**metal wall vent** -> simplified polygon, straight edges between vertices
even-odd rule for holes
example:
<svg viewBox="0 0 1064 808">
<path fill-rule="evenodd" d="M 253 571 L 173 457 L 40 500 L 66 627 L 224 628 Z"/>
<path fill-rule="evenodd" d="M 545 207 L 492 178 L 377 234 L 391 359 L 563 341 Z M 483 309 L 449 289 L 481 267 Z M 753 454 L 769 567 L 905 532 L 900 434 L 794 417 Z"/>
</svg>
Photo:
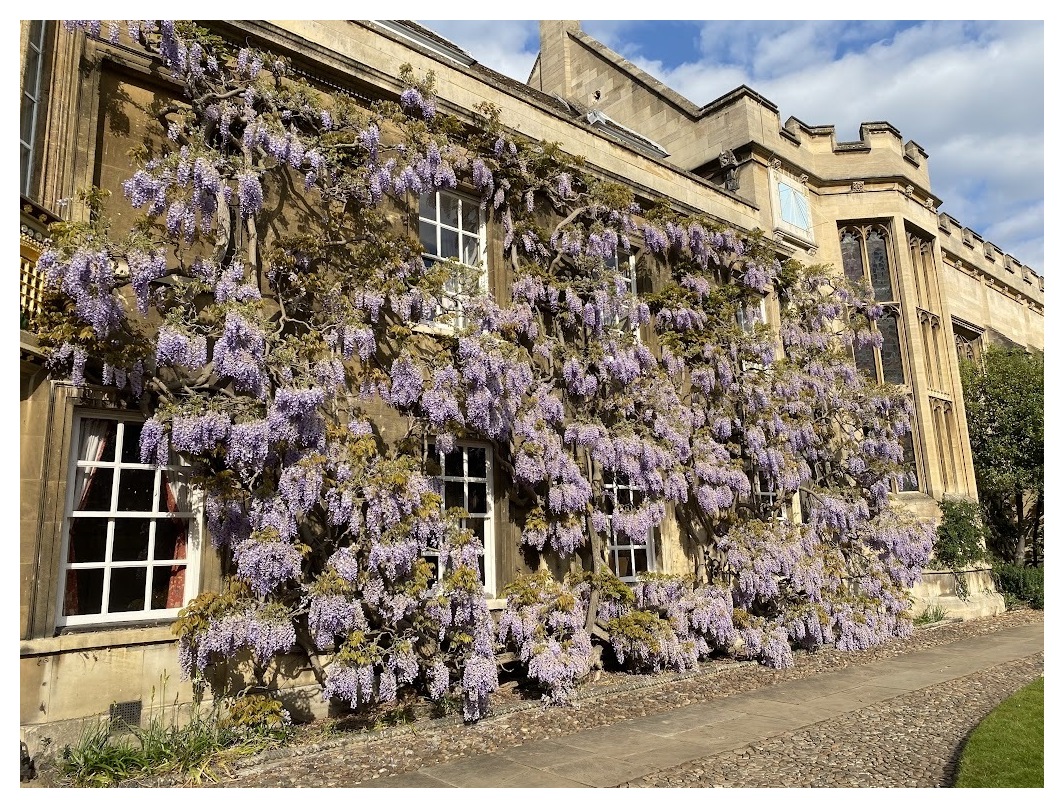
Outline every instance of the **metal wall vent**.
<svg viewBox="0 0 1064 808">
<path fill-rule="evenodd" d="M 142 700 L 122 702 L 112 703 L 109 709 L 109 716 L 111 724 L 117 729 L 125 727 L 140 727 L 142 708 Z"/>
</svg>

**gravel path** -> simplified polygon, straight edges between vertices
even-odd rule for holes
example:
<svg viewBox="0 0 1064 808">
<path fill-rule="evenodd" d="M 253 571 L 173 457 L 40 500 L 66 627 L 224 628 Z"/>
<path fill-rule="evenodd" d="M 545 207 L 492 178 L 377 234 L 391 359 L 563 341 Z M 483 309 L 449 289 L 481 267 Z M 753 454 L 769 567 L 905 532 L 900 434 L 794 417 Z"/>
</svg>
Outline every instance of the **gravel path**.
<svg viewBox="0 0 1064 808">
<path fill-rule="evenodd" d="M 583 688 L 572 706 L 545 708 L 505 697 L 495 715 L 468 727 L 453 719 L 423 721 L 390 730 L 331 739 L 270 752 L 240 763 L 212 787 L 346 787 L 451 760 L 493 752 L 534 740 L 562 737 L 581 730 L 746 692 L 824 672 L 886 659 L 1015 626 L 1043 622 L 1043 611 L 1017 610 L 997 617 L 919 628 L 908 638 L 854 654 L 832 650 L 797 655 L 795 668 L 777 672 L 750 663 L 720 662 L 695 675 L 647 677 L 607 676 Z M 788 786 L 902 786 L 925 787 L 949 785 L 960 744 L 975 725 L 1005 697 L 1042 674 L 1043 658 L 1041 654 L 912 694 L 735 751 L 688 763 L 628 784 L 633 787 Z"/>
<path fill-rule="evenodd" d="M 885 702 L 797 732 L 783 734 L 738 750 L 691 762 L 626 784 L 635 788 L 782 787 L 796 788 L 907 787 L 928 788 L 950 786 L 955 778 L 957 757 L 967 736 L 1002 700 L 1043 674 L 1043 654 L 1030 657 Z"/>
</svg>

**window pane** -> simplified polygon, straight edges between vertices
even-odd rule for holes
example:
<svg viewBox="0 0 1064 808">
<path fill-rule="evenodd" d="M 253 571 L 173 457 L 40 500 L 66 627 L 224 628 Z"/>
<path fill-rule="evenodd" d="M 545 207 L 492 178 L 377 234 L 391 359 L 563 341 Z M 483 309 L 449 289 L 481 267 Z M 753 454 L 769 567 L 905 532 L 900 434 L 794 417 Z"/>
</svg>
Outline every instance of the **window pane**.
<svg viewBox="0 0 1064 808">
<path fill-rule="evenodd" d="M 842 235 L 840 245 L 842 254 L 844 274 L 850 281 L 859 283 L 865 280 L 862 255 L 860 243 L 852 233 L 846 232 Z"/>
<path fill-rule="evenodd" d="M 121 462 L 137 464 L 141 462 L 139 447 L 140 437 L 143 425 L 140 423 L 127 423 L 124 425 L 121 455 Z"/>
<path fill-rule="evenodd" d="M 467 519 L 465 525 L 478 540 L 482 548 L 483 547 L 485 532 L 485 521 L 481 519 Z"/>
<path fill-rule="evenodd" d="M 154 567 L 152 573 L 152 580 L 151 609 L 179 608 L 183 604 L 184 576 L 185 566 L 178 565 L 171 567 Z"/>
<path fill-rule="evenodd" d="M 625 550 L 623 553 L 619 552 L 614 555 L 615 562 L 614 567 L 614 571 L 617 576 L 622 579 L 631 577 L 633 575 L 629 551 Z"/>
<path fill-rule="evenodd" d="M 22 141 L 32 146 L 32 139 L 34 119 L 34 114 L 36 105 L 35 101 L 23 94 L 21 106 L 21 118 L 20 137 Z"/>
<path fill-rule="evenodd" d="M 145 590 L 147 579 L 147 570 L 143 568 L 120 568 L 111 570 L 111 579 L 108 603 L 108 612 L 142 611 L 145 607 Z"/>
<path fill-rule="evenodd" d="M 445 487 L 445 508 L 465 508 L 464 495 L 464 483 L 457 481 L 447 481 Z"/>
<path fill-rule="evenodd" d="M 478 205 L 468 201 L 464 201 L 462 208 L 462 227 L 465 231 L 476 234 L 480 233 L 480 210 Z"/>
<path fill-rule="evenodd" d="M 479 239 L 466 235 L 462 236 L 462 262 L 470 266 L 480 266 L 480 251 Z"/>
<path fill-rule="evenodd" d="M 91 461 L 110 462 L 114 461 L 118 422 L 107 419 L 83 419 L 80 426 L 79 449 L 78 459 Z"/>
<path fill-rule="evenodd" d="M 464 476 L 463 459 L 463 450 L 460 448 L 445 456 L 444 471 L 446 476 L 459 477 Z"/>
<path fill-rule="evenodd" d="M 114 470 L 109 468 L 94 468 L 79 468 L 76 476 L 73 506 L 74 511 L 100 511 L 107 512 L 111 510 L 112 487 Z"/>
<path fill-rule="evenodd" d="M 76 518 L 71 521 L 69 537 L 68 563 L 84 562 L 101 562 L 105 560 L 108 520 L 104 518 Z"/>
<path fill-rule="evenodd" d="M 426 219 L 434 220 L 437 218 L 436 211 L 436 193 L 422 194 L 419 199 L 419 216 Z"/>
<path fill-rule="evenodd" d="M 151 520 L 145 519 L 116 519 L 115 522 L 112 552 L 112 561 L 125 561 L 146 560 L 148 556 L 148 543 Z"/>
<path fill-rule="evenodd" d="M 188 473 L 173 470 L 161 472 L 161 487 L 158 505 L 158 510 L 174 513 L 180 512 L 187 513 L 192 510 L 192 505 L 190 500 L 191 490 Z"/>
<path fill-rule="evenodd" d="M 155 470 L 144 470 L 122 469 L 119 484 L 118 511 L 152 511 L 154 490 L 156 474 Z"/>
<path fill-rule="evenodd" d="M 874 230 L 868 236 L 868 248 L 871 282 L 876 301 L 890 301 L 894 300 L 887 255 L 886 244 L 882 234 Z"/>
<path fill-rule="evenodd" d="M 433 255 L 438 255 L 438 248 L 436 236 L 436 225 L 431 223 L 419 222 L 419 236 L 424 252 Z"/>
<path fill-rule="evenodd" d="M 909 472 L 901 487 L 901 491 L 914 491 L 918 490 L 918 480 L 917 476 L 915 455 L 913 441 L 911 433 L 906 433 L 900 440 L 903 449 L 905 466 Z"/>
<path fill-rule="evenodd" d="M 438 255 L 443 258 L 453 258 L 457 259 L 460 257 L 457 231 L 453 231 L 441 228 L 440 233 L 440 251 Z"/>
<path fill-rule="evenodd" d="M 188 521 L 183 519 L 168 518 L 156 520 L 156 530 L 154 550 L 153 556 L 155 560 L 163 560 L 182 559 L 186 558 L 186 552 Z"/>
<path fill-rule="evenodd" d="M 905 384 L 897 323 L 895 315 L 886 315 L 878 321 L 879 330 L 883 335 L 883 345 L 881 351 L 881 358 L 883 369 L 884 381 L 893 384 Z"/>
<path fill-rule="evenodd" d="M 472 478 L 486 478 L 486 450 L 481 447 L 471 447 L 466 450 L 468 458 L 468 476 Z"/>
<path fill-rule="evenodd" d="M 647 556 L 646 548 L 634 548 L 632 552 L 634 556 L 635 570 L 636 573 L 644 572 L 648 571 Z"/>
<path fill-rule="evenodd" d="M 68 570 L 64 602 L 64 615 L 99 614 L 102 610 L 102 601 L 104 570 L 99 569 Z"/>
<path fill-rule="evenodd" d="M 478 483 L 470 482 L 468 485 L 468 504 L 467 508 L 470 514 L 482 514 L 487 513 L 487 488 L 485 483 Z"/>
<path fill-rule="evenodd" d="M 459 225 L 459 209 L 460 203 L 458 198 L 448 194 L 440 193 L 440 223 L 448 225 L 457 228 Z"/>
<path fill-rule="evenodd" d="M 875 363 L 874 350 L 871 346 L 866 345 L 858 348 L 855 344 L 854 353 L 855 365 L 863 374 L 873 381 L 878 381 L 878 376 Z"/>
</svg>

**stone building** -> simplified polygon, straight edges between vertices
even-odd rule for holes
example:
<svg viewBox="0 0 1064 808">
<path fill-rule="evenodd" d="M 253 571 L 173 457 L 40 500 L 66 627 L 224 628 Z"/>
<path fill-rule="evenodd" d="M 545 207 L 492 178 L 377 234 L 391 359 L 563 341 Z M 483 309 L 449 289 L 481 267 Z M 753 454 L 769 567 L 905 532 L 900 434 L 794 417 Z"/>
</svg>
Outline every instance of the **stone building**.
<svg viewBox="0 0 1064 808">
<path fill-rule="evenodd" d="M 832 126 L 810 126 L 793 117 L 782 122 L 775 104 L 745 85 L 699 108 L 584 33 L 575 21 L 542 21 L 540 56 L 524 86 L 482 66 L 460 48 L 413 23 L 340 21 L 212 22 L 220 34 L 283 53 L 322 90 L 365 99 L 398 97 L 400 65 L 435 75 L 438 102 L 444 110 L 467 120 L 482 101 L 499 107 L 502 123 L 533 139 L 555 142 L 602 177 L 625 183 L 644 199 L 666 198 L 678 211 L 698 212 L 743 231 L 761 230 L 773 237 L 778 254 L 809 263 L 833 263 L 849 276 L 866 278 L 889 313 L 880 323 L 885 345 L 857 357 L 859 367 L 881 381 L 907 385 L 917 407 L 909 460 L 917 482 L 896 496 L 919 514 L 934 515 L 943 496 L 976 496 L 958 369 L 958 355 L 974 356 L 988 340 L 1001 340 L 1043 350 L 1043 278 L 948 215 L 930 186 L 927 153 L 885 121 L 861 124 L 858 141 L 839 141 Z M 68 738 L 85 717 L 114 715 L 135 723 L 150 710 L 190 702 L 190 687 L 177 677 L 172 622 L 182 604 L 218 582 L 221 570 L 193 505 L 177 507 L 188 526 L 175 543 L 168 581 L 133 613 L 69 608 L 73 585 L 66 547 L 75 497 L 88 495 L 75 467 L 97 421 L 109 423 L 115 474 L 145 472 L 124 457 L 120 446 L 131 443 L 141 415 L 115 411 L 115 398 L 107 389 L 48 379 L 32 328 L 43 282 L 34 265 L 53 221 L 85 217 L 73 193 L 94 184 L 121 194 L 120 183 L 131 173 L 128 152 L 146 138 L 152 123 L 144 111 L 167 86 L 157 67 L 132 48 L 69 33 L 52 21 L 21 22 L 20 329 L 20 681 L 22 734 L 35 754 L 48 739 Z M 487 586 L 495 594 L 523 568 L 505 494 L 500 490 L 484 513 Z M 950 613 L 975 615 L 1002 609 L 1000 596 L 983 593 L 989 578 L 976 570 L 969 601 L 955 599 L 949 576 L 931 574 L 914 594 L 919 604 L 946 597 Z M 628 548 L 628 565 L 680 573 L 688 568 L 675 525 L 666 524 L 645 551 Z M 502 239 L 491 222 L 470 235 L 484 245 L 486 283 L 492 290 L 501 284 Z M 309 673 L 294 671 L 292 687 L 311 683 Z M 482 477 L 491 491 L 490 456 Z M 114 208 L 118 222 L 132 211 Z"/>
</svg>

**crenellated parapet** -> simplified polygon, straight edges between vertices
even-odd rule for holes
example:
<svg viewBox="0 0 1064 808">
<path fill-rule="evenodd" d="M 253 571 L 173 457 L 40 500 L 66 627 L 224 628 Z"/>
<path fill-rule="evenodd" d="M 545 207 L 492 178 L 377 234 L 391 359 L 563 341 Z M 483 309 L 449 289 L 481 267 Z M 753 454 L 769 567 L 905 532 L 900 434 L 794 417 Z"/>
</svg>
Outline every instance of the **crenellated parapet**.
<svg viewBox="0 0 1064 808">
<path fill-rule="evenodd" d="M 1041 315 L 1044 308 L 1044 277 L 972 230 L 964 226 L 947 213 L 940 213 L 938 219 L 938 231 L 944 259 L 955 268 L 1001 294 L 1021 302 Z"/>
</svg>

